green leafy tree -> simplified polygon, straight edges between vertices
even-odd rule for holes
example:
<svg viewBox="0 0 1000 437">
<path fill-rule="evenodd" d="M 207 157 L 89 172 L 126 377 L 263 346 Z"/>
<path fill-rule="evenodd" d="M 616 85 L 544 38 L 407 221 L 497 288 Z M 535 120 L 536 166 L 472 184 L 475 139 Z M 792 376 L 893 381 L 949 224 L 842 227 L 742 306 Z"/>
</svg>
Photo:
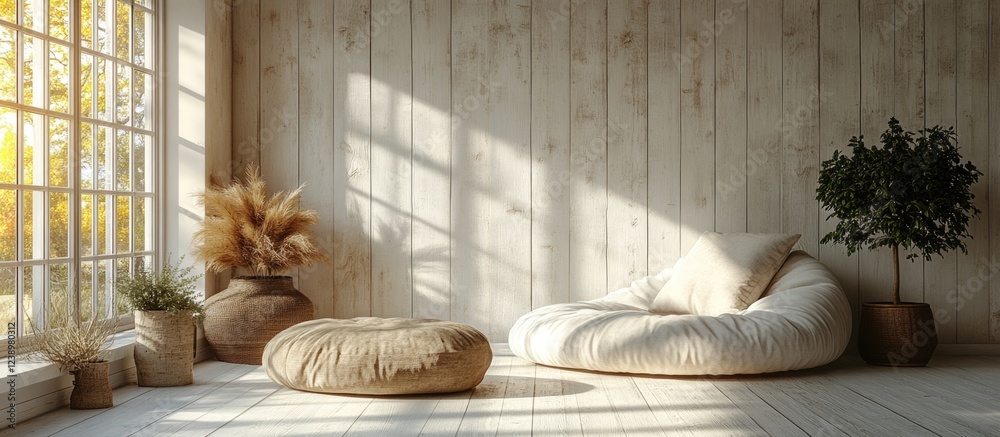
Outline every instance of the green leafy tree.
<svg viewBox="0 0 1000 437">
<path fill-rule="evenodd" d="M 118 62 L 83 54 L 79 71 L 70 71 L 70 0 L 48 0 L 47 23 L 35 23 L 31 9 L 36 3 L 26 3 L 22 24 L 39 30 L 46 24 L 48 34 L 57 39 L 51 43 L 39 38 L 24 37 L 25 46 L 17 47 L 17 30 L 0 22 L 0 99 L 32 105 L 42 89 L 48 88 L 48 109 L 66 113 L 67 118 L 49 117 L 18 111 L 0 102 L 0 183 L 16 183 L 22 171 L 24 179 L 39 185 L 47 175 L 49 185 L 69 187 L 77 183 L 68 179 L 72 147 L 80 154 L 80 184 L 87 189 L 145 190 L 145 149 L 151 146 L 145 137 L 84 124 L 71 126 L 72 99 L 79 98 L 83 116 L 147 128 L 147 87 L 152 79 L 123 62 L 145 65 L 147 54 L 148 14 L 119 2 L 116 14 L 109 19 L 107 12 L 116 0 L 79 1 L 82 26 L 79 30 L 83 46 L 116 58 Z M 141 216 L 131 217 L 129 201 L 116 202 L 113 196 L 84 197 L 79 204 L 81 243 L 83 253 L 109 253 L 126 250 L 131 240 L 128 223 L 132 223 L 136 235 L 144 235 L 146 223 Z M 51 256 L 68 256 L 69 250 L 70 202 L 76 201 L 68 195 L 51 196 L 47 206 L 48 220 L 24 220 L 24 240 L 30 242 L 36 233 L 49 232 L 46 241 Z M 36 191 L 0 189 L 0 261 L 17 260 L 17 201 L 20 196 L 22 210 L 29 213 L 42 196 L 29 195 Z M 22 150 L 23 171 L 18 167 L 17 133 L 19 123 L 26 131 L 41 132 L 49 138 L 49 153 L 45 158 L 50 170 L 45 176 L 34 165 L 42 139 L 36 138 Z M 0 19 L 10 23 L 18 23 L 17 0 L 0 0 Z M 0 296 L 14 296 L 16 284 L 14 275 L 0 271 Z M 69 284 L 65 269 L 53 269 L 53 284 Z M 114 213 L 119 224 L 112 232 L 114 239 L 107 244 L 109 213 Z M 69 87 L 71 74 L 79 74 L 81 89 L 72 96 Z M 72 129 L 80 129 L 80 144 L 71 144 Z M 32 258 L 40 257 L 44 247 L 29 247 Z M 48 64 L 49 77 L 42 76 L 44 62 Z M 85 275 L 98 274 L 85 265 Z M 111 149 L 119 159 L 111 162 Z M 23 94 L 18 96 L 18 84 L 22 84 Z M 3 319 L 13 319 L 12 315 L 2 313 Z M 113 102 L 119 109 L 111 114 Z M 24 73 L 18 77 L 18 63 Z M 131 169 L 130 158 L 137 166 Z M 89 294 L 81 300 L 89 302 Z M 112 83 L 115 72 L 120 73 Z"/>
<path fill-rule="evenodd" d="M 973 204 L 974 196 L 970 189 L 982 173 L 970 162 L 962 163 L 954 129 L 937 126 L 919 131 L 919 137 L 903 129 L 894 117 L 881 137 L 882 147 L 866 147 L 862 137 L 852 137 L 849 144 L 854 154 L 849 157 L 836 150 L 832 158 L 822 163 L 816 197 L 832 212 L 827 218 L 836 218 L 840 220 L 834 230 L 823 237 L 821 243 L 833 242 L 843 244 L 850 255 L 862 248 L 892 247 L 894 266 L 893 303 L 899 304 L 899 247 L 906 249 L 916 248 L 920 253 L 910 253 L 905 257 L 911 260 L 921 255 L 929 261 L 933 255 L 957 248 L 968 252 L 963 239 L 972 237 L 968 231 L 968 220 L 982 212 Z"/>
</svg>

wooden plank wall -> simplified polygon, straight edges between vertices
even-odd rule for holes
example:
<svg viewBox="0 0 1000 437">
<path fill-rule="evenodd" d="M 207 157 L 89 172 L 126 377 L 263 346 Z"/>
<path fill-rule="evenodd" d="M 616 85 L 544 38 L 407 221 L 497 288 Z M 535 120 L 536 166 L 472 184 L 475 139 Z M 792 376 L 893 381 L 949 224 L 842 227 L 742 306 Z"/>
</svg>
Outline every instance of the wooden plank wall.
<svg viewBox="0 0 1000 437">
<path fill-rule="evenodd" d="M 705 230 L 800 233 L 802 246 L 829 265 L 842 282 L 851 304 L 887 298 L 892 269 L 887 251 L 846 256 L 842 247 L 818 243 L 834 226 L 814 199 L 819 165 L 859 133 L 874 142 L 894 114 L 910 131 L 939 124 L 957 126 L 963 153 L 986 174 L 975 190 L 983 215 L 974 222 L 970 252 L 903 264 L 904 298 L 933 303 L 944 343 L 1000 343 L 1000 281 L 990 260 L 1000 255 L 1000 238 L 994 238 L 1000 217 L 1000 162 L 1000 0 L 369 0 L 244 0 L 233 6 L 233 170 L 258 163 L 274 190 L 307 183 L 303 204 L 320 212 L 317 239 L 332 263 L 292 272 L 321 317 L 406 316 L 451 319 L 472 324 L 502 342 L 510 326 L 523 312 L 552 303 L 594 298 L 675 263 Z"/>
</svg>

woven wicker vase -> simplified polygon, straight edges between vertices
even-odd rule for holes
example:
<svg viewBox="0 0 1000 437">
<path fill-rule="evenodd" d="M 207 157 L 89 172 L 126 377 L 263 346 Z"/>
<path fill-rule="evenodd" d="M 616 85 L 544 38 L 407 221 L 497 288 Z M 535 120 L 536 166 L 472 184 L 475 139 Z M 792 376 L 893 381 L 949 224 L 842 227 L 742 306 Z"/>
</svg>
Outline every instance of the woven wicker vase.
<svg viewBox="0 0 1000 437">
<path fill-rule="evenodd" d="M 173 313 L 165 311 L 135 311 L 136 339 L 134 353 L 138 386 L 155 387 L 180 386 L 193 384 L 193 371 L 195 326 L 193 317 L 190 311 L 184 311 Z"/>
<path fill-rule="evenodd" d="M 70 409 L 96 409 L 109 408 L 113 406 L 113 394 L 109 382 L 109 363 L 107 361 L 91 363 L 86 366 L 71 372 L 74 376 L 74 385 L 70 398 Z"/>
<path fill-rule="evenodd" d="M 858 344 L 860 356 L 868 363 L 873 365 L 914 367 L 927 365 L 938 342 L 933 314 L 929 305 L 925 303 L 906 303 L 894 304 L 887 302 L 862 303 Z"/>
<path fill-rule="evenodd" d="M 204 324 L 205 335 L 215 352 L 218 360 L 232 363 L 261 365 L 264 348 L 268 341 L 281 331 L 293 325 L 313 318 L 313 306 L 310 300 L 294 288 L 291 276 L 258 277 L 240 276 L 232 279 L 227 289 L 207 299 Z"/>
</svg>

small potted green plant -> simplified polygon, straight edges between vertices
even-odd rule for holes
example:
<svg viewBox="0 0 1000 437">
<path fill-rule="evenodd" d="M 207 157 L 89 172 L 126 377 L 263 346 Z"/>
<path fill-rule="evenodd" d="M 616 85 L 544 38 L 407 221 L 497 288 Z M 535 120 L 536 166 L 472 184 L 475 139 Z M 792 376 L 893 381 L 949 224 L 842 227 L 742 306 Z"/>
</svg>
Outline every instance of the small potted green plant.
<svg viewBox="0 0 1000 437">
<path fill-rule="evenodd" d="M 136 365 L 138 386 L 160 387 L 187 385 L 193 383 L 193 362 L 195 347 L 196 320 L 203 314 L 203 306 L 196 292 L 196 285 L 200 275 L 192 274 L 193 266 L 180 268 L 181 258 L 176 265 L 168 262 L 157 272 L 149 266 L 137 270 L 133 275 L 122 277 L 117 284 L 117 290 L 127 307 L 134 311 L 136 336 L 134 354 Z"/>
<path fill-rule="evenodd" d="M 854 154 L 848 156 L 835 151 L 832 159 L 822 162 L 816 198 L 831 212 L 827 218 L 839 219 L 835 229 L 823 237 L 821 243 L 843 243 L 849 255 L 863 248 L 872 249 L 887 247 L 892 249 L 894 270 L 892 301 L 863 303 L 858 343 L 861 356 L 870 364 L 898 366 L 922 366 L 928 362 L 937 344 L 933 313 L 927 303 L 900 302 L 899 248 L 916 250 L 905 256 L 911 260 L 921 256 L 928 260 L 947 251 L 957 249 L 968 252 L 963 239 L 972 237 L 968 230 L 969 219 L 979 215 L 971 188 L 982 173 L 970 162 L 962 163 L 954 129 L 937 126 L 919 131 L 919 136 L 904 130 L 894 117 L 881 137 L 881 147 L 866 147 L 862 137 L 852 137 L 849 144 Z"/>
<path fill-rule="evenodd" d="M 67 370 L 74 376 L 74 383 L 70 398 L 70 409 L 95 409 L 113 407 L 113 395 L 109 381 L 109 363 L 104 356 L 117 329 L 117 318 L 86 321 L 80 321 L 68 316 L 65 299 L 57 299 L 52 302 L 44 330 L 37 326 L 34 320 L 28 319 L 31 332 L 30 352 L 26 355 L 30 358 L 39 358 L 59 365 L 61 370 Z"/>
</svg>

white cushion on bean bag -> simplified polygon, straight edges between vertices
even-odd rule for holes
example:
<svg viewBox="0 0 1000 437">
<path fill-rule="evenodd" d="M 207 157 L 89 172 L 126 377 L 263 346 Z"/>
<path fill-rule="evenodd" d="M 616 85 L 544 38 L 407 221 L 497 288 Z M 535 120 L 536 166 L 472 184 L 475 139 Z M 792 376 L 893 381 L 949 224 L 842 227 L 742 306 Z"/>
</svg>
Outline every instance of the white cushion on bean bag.
<svg viewBox="0 0 1000 437">
<path fill-rule="evenodd" d="M 744 310 L 761 296 L 801 235 L 795 234 L 765 234 L 705 232 L 675 269 L 672 278 L 656 296 L 651 305 L 651 311 L 663 314 L 688 314 L 716 316 L 720 314 Z"/>
<path fill-rule="evenodd" d="M 650 312 L 650 303 L 671 277 L 672 269 L 636 281 L 630 286 L 596 300 L 551 305 L 537 309 L 519 318 L 509 333 L 509 346 L 517 356 L 545 365 L 610 372 L 675 375 L 706 375 L 753 374 L 810 368 L 831 362 L 842 354 L 850 338 L 852 320 L 850 307 L 836 278 L 825 266 L 804 252 L 796 251 L 789 255 L 773 279 L 764 296 L 742 311 L 715 316 L 663 315 Z"/>
</svg>

